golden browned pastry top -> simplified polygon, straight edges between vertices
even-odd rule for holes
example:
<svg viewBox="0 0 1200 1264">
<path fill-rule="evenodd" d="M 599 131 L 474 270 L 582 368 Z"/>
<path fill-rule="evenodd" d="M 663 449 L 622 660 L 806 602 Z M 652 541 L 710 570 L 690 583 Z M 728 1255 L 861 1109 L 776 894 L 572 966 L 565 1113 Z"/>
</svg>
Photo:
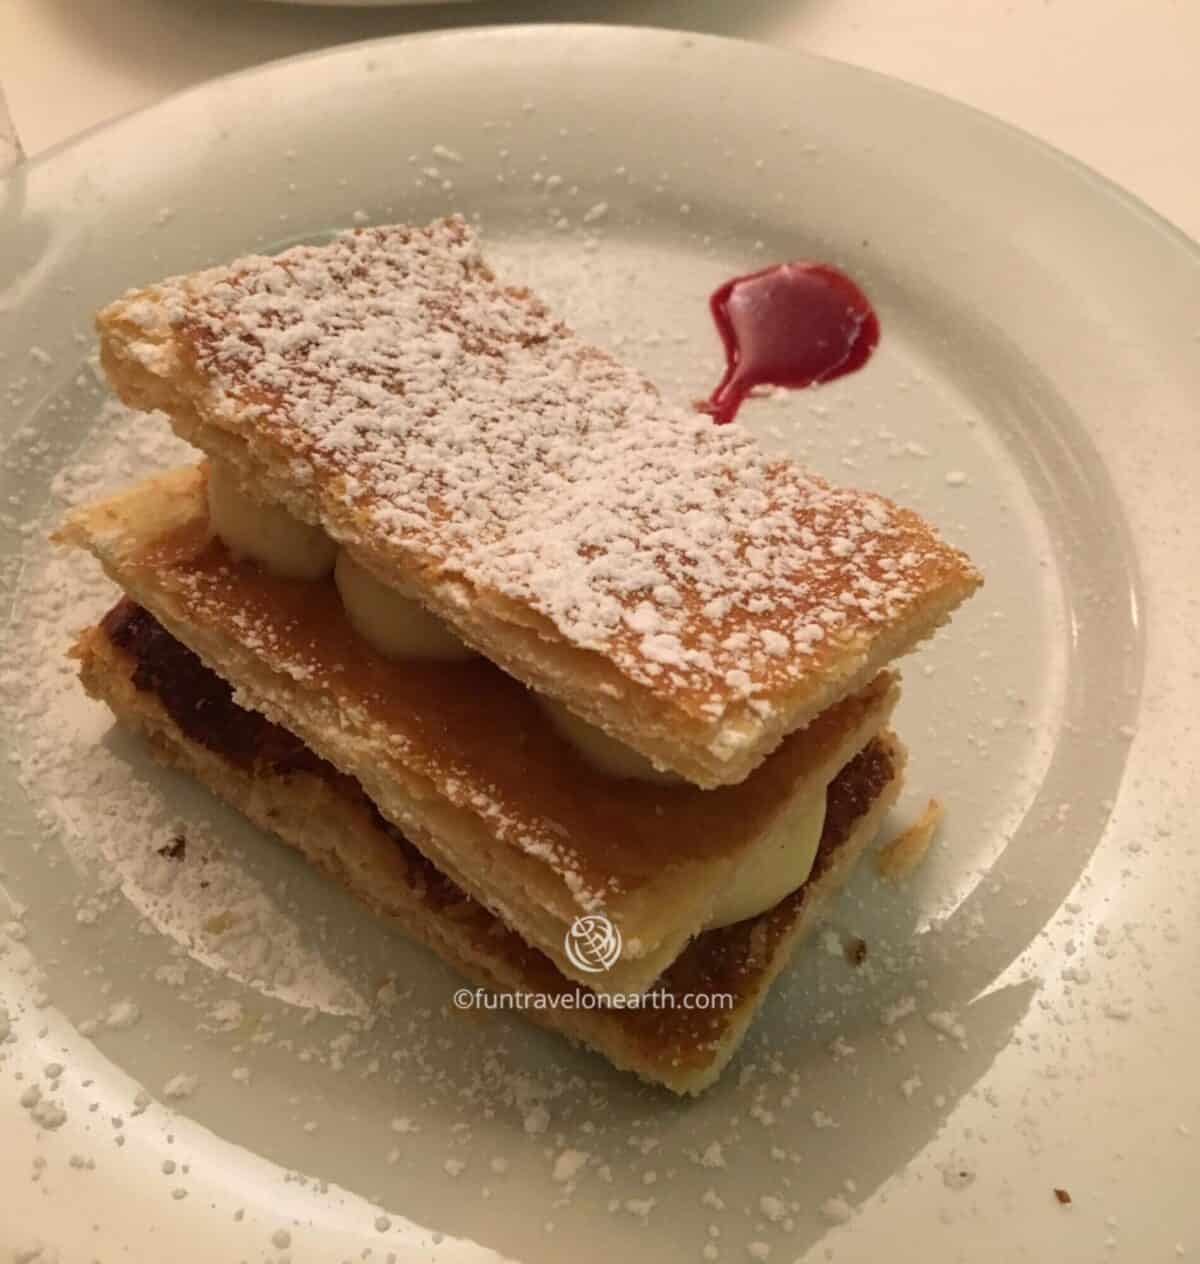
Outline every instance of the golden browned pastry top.
<svg viewBox="0 0 1200 1264">
<path fill-rule="evenodd" d="M 916 515 L 879 496 L 833 487 L 787 460 L 766 455 L 738 424 L 723 426 L 665 403 L 651 384 L 566 329 L 529 292 L 497 283 L 466 224 L 455 217 L 422 228 L 384 227 L 345 232 L 324 246 L 303 246 L 132 291 L 100 314 L 106 366 L 125 396 L 189 416 L 187 436 L 207 447 L 206 430 L 236 441 L 250 472 L 296 493 L 288 506 L 322 522 L 384 578 L 460 589 L 463 600 L 600 656 L 626 680 L 669 701 L 723 760 L 725 743 L 769 747 L 848 688 L 928 632 L 979 582 L 977 572 Z M 637 733 L 622 733 L 620 709 L 568 698 L 583 713 L 638 746 Z M 727 779 L 712 768 L 688 775 L 718 781 L 746 775 L 744 765 Z M 721 726 L 737 717 L 736 738 Z"/>
</svg>

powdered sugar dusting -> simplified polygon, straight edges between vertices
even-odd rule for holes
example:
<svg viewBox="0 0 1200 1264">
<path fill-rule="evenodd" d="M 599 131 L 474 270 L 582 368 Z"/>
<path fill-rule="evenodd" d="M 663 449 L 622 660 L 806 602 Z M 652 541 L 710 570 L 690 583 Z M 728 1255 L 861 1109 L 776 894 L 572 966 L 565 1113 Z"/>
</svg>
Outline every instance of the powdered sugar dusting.
<svg viewBox="0 0 1200 1264">
<path fill-rule="evenodd" d="M 336 535 L 347 498 L 371 513 L 366 532 L 373 543 L 445 579 L 457 579 L 532 607 L 575 646 L 605 654 L 631 681 L 687 696 L 691 709 L 715 724 L 731 703 L 758 701 L 818 670 L 834 644 L 870 640 L 874 630 L 901 617 L 963 564 L 916 517 L 877 497 L 831 487 L 788 461 L 768 456 L 736 425 L 718 428 L 689 410 L 668 406 L 649 382 L 576 337 L 527 292 L 498 285 L 463 221 L 451 218 L 421 230 L 392 227 L 354 230 L 321 247 L 298 247 L 274 258 L 256 257 L 126 297 L 111 313 L 160 336 L 165 317 L 209 383 L 199 406 L 216 424 L 276 443 L 322 486 L 321 516 Z M 135 342 L 150 373 L 162 372 L 162 342 Z"/>
<path fill-rule="evenodd" d="M 77 632 L 112 605 L 116 591 L 89 557 L 64 551 L 34 537 L 29 545 L 22 587 L 0 674 L 0 697 L 23 785 L 30 790 L 42 826 L 57 834 L 78 863 L 102 862 L 97 892 L 78 903 L 74 917 L 79 926 L 94 923 L 114 899 L 127 898 L 151 924 L 174 939 L 197 962 L 290 1001 L 345 1013 L 364 1011 L 364 1004 L 344 981 L 302 943 L 300 930 L 224 843 L 216 826 L 203 815 L 180 819 L 168 793 L 130 764 L 124 739 L 109 740 L 112 721 L 108 709 L 86 698 L 66 653 Z M 48 531 L 61 510 L 195 454 L 172 435 L 162 416 L 135 414 L 110 403 L 97 422 L 98 439 L 55 476 Z M 96 1016 L 105 1029 L 117 1030 L 137 1023 L 137 1007 L 119 1001 Z"/>
</svg>

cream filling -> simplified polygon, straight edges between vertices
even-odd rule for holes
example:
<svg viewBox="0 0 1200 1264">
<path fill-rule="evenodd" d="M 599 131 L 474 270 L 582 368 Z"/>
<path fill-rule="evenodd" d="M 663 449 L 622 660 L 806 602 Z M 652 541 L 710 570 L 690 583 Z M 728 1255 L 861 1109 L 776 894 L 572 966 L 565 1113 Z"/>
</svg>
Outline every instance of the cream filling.
<svg viewBox="0 0 1200 1264">
<path fill-rule="evenodd" d="M 332 571 L 348 619 L 360 636 L 385 657 L 451 660 L 471 657 L 474 653 L 439 620 L 418 603 L 381 582 L 339 548 L 321 527 L 304 523 L 281 506 L 262 503 L 243 493 L 232 470 L 223 462 L 212 461 L 207 486 L 208 509 L 212 527 L 234 556 L 250 558 L 272 573 L 290 579 L 317 580 Z"/>
<path fill-rule="evenodd" d="M 643 755 L 610 736 L 599 728 L 579 718 L 554 699 L 538 694 L 536 699 L 558 733 L 571 744 L 586 761 L 599 770 L 613 777 L 666 784 L 684 784 L 676 774 L 658 769 Z"/>
<path fill-rule="evenodd" d="M 384 583 L 343 551 L 337 555 L 334 577 L 348 619 L 360 636 L 382 655 L 392 659 L 412 658 L 442 660 L 458 660 L 474 657 L 474 652 L 452 633 L 445 623 L 417 602 Z"/>
<path fill-rule="evenodd" d="M 726 926 L 763 913 L 800 887 L 810 875 L 823 831 L 826 805 L 826 786 L 822 784 L 797 797 L 751 846 L 727 888 L 719 895 L 704 929 Z M 539 695 L 537 700 L 559 734 L 569 741 L 587 762 L 612 777 L 668 784 L 684 784 L 677 775 L 656 769 L 645 757 L 572 713 L 558 701 Z"/>
<path fill-rule="evenodd" d="M 765 912 L 801 886 L 811 873 L 824 827 L 827 788 L 823 785 L 798 797 L 773 823 L 748 852 L 729 886 L 718 898 L 705 928 L 711 929 L 732 924 Z"/>
<path fill-rule="evenodd" d="M 215 530 L 235 557 L 247 557 L 259 563 L 271 573 L 288 578 L 314 580 L 326 575 L 334 566 L 337 547 L 322 528 L 302 522 L 284 508 L 256 501 L 241 490 L 232 471 L 224 463 L 213 461 L 206 486 L 210 520 Z"/>
<path fill-rule="evenodd" d="M 315 580 L 332 571 L 347 617 L 360 636 L 385 657 L 460 660 L 474 654 L 441 620 L 418 603 L 381 581 L 337 547 L 323 529 L 300 521 L 284 508 L 256 501 L 241 491 L 232 472 L 222 463 L 212 462 L 208 483 L 208 507 L 213 528 L 235 556 L 249 557 L 273 573 L 290 578 Z M 727 890 L 718 898 L 705 929 L 728 925 L 765 912 L 804 883 L 812 869 L 824 825 L 825 786 L 798 798 L 768 829 L 748 852 Z M 658 769 L 644 756 L 575 715 L 557 701 L 538 694 L 540 705 L 560 735 L 572 744 L 585 760 L 610 776 L 662 784 L 683 784 L 678 775 Z"/>
</svg>

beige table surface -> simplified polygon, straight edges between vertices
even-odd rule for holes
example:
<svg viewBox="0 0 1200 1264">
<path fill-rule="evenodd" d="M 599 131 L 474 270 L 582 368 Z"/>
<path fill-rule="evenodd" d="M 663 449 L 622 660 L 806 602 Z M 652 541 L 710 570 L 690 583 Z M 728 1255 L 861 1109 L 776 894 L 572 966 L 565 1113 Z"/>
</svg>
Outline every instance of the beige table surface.
<svg viewBox="0 0 1200 1264">
<path fill-rule="evenodd" d="M 1200 236 L 1200 5 L 1193 0 L 782 0 L 548 0 L 384 7 L 315 7 L 230 0 L 0 0 L 0 80 L 26 151 L 32 156 L 90 126 L 208 78 L 263 61 L 340 42 L 452 24 L 561 20 L 651 24 L 733 35 L 805 49 L 901 77 L 992 113 L 1063 149 L 1132 191 L 1196 239 Z"/>
</svg>

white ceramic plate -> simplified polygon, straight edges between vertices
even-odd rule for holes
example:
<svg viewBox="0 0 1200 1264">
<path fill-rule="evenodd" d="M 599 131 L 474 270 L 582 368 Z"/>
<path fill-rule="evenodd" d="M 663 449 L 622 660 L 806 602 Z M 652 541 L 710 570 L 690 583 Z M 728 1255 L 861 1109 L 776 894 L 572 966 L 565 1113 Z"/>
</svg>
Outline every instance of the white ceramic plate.
<svg viewBox="0 0 1200 1264">
<path fill-rule="evenodd" d="M 51 1244 L 63 1258 L 256 1259 L 686 1259 L 1161 1260 L 1200 1246 L 1195 1198 L 1197 982 L 1196 600 L 1200 273 L 1196 249 L 1115 188 L 1046 148 L 953 104 L 855 69 L 748 45 L 646 30 L 543 27 L 444 34 L 342 49 L 214 83 L 91 134 L 20 170 L 0 191 L 0 346 L 6 594 L 3 881 L 11 904 L 0 963 L 7 1043 L 0 1045 L 0 1246 Z M 578 326 L 688 398 L 708 390 L 720 368 L 704 300 L 717 281 L 770 260 L 814 255 L 847 268 L 875 299 L 885 333 L 865 371 L 817 392 L 747 405 L 746 422 L 831 476 L 882 489 L 928 514 L 985 568 L 988 587 L 909 665 L 900 728 L 915 753 L 901 820 L 934 793 L 949 807 L 941 844 L 911 885 L 892 891 L 863 869 L 833 927 L 866 938 L 869 962 L 855 972 L 825 935 L 778 986 L 739 1061 L 701 1102 L 680 1104 L 517 1022 L 453 1012 L 454 977 L 191 786 L 158 771 L 77 692 L 62 656 L 69 632 L 106 599 L 84 562 L 55 560 L 42 535 L 66 501 L 170 459 L 159 426 L 106 414 L 90 363 L 92 309 L 127 285 L 364 221 L 423 220 L 455 208 L 478 217 L 497 263 L 546 292 Z M 156 855 L 180 828 L 190 837 L 183 863 Z"/>
</svg>

